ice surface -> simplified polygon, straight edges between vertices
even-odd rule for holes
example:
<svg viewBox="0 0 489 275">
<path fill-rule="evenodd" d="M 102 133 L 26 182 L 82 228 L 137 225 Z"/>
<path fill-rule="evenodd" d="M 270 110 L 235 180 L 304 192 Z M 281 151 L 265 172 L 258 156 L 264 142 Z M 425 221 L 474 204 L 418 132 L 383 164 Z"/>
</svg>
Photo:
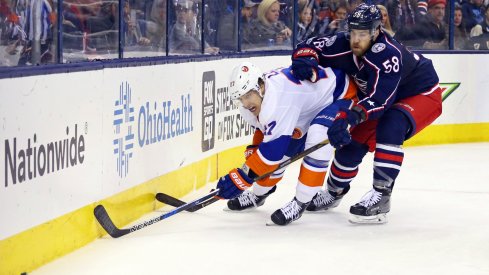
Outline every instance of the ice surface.
<svg viewBox="0 0 489 275">
<path fill-rule="evenodd" d="M 376 274 L 489 274 L 489 142 L 466 144 L 406 148 L 404 164 L 393 193 L 391 211 L 388 215 L 389 223 L 382 225 L 353 225 L 348 222 L 349 207 L 360 199 L 371 187 L 372 155 L 366 157 L 349 193 L 344 198 L 339 207 L 322 213 L 305 213 L 301 219 L 287 226 L 265 226 L 271 213 L 285 204 L 294 196 L 299 164 L 293 164 L 287 171 L 276 192 L 266 200 L 265 205 L 251 212 L 239 213 L 224 210 L 225 202 L 219 202 L 193 213 L 181 213 L 119 239 L 113 239 L 107 236 L 94 242 L 31 273 L 36 275 L 67 274 L 228 274 Z M 214 182 L 182 199 L 187 201 L 201 196 L 214 187 Z M 165 207 L 142 218 L 139 222 L 158 215 L 172 208 Z"/>
</svg>

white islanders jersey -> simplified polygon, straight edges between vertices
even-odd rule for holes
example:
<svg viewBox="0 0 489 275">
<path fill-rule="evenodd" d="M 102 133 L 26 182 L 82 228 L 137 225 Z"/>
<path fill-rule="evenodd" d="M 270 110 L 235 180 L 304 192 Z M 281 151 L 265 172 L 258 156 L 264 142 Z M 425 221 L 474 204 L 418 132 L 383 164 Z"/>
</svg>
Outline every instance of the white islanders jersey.
<svg viewBox="0 0 489 275">
<path fill-rule="evenodd" d="M 318 73 L 319 77 L 318 81 L 314 83 L 307 81 L 300 81 L 292 75 L 290 68 L 282 68 L 265 73 L 265 92 L 259 117 L 254 116 L 251 112 L 242 106 L 240 107 L 240 111 L 243 117 L 248 123 L 262 131 L 264 135 L 263 141 L 260 145 L 260 158 L 269 165 L 276 164 L 281 160 L 290 141 L 290 138 L 300 138 L 304 136 L 308 129 L 312 121 L 317 115 L 321 111 L 335 101 L 341 99 L 352 99 L 356 97 L 356 88 L 345 73 L 339 70 L 328 68 L 320 68 Z"/>
</svg>

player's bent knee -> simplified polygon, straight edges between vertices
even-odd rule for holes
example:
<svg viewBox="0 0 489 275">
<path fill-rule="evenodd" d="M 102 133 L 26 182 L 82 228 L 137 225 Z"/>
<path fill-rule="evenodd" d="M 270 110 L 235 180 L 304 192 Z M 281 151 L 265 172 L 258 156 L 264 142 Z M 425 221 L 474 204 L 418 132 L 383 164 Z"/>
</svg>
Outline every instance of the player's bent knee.
<svg viewBox="0 0 489 275">
<path fill-rule="evenodd" d="M 350 167 L 355 167 L 359 165 L 364 157 L 368 151 L 368 146 L 357 142 L 353 140 L 352 142 L 345 146 L 335 152 L 335 159 L 339 164 L 344 165 Z"/>
</svg>

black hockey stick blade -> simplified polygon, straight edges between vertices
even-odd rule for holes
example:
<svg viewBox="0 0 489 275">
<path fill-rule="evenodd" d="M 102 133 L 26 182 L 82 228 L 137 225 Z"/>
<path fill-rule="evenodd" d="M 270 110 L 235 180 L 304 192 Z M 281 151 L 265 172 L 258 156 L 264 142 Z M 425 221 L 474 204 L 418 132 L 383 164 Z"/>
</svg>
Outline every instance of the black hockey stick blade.
<svg viewBox="0 0 489 275">
<path fill-rule="evenodd" d="M 254 179 L 253 181 L 257 181 L 266 178 L 272 174 L 276 171 L 285 167 L 294 162 L 319 149 L 329 144 L 329 140 L 327 139 L 305 150 L 291 158 L 280 163 L 277 168 Z M 178 207 L 186 203 L 178 199 L 169 195 L 162 193 L 157 193 L 156 198 L 160 202 L 176 207 Z M 194 206 L 188 209 L 189 212 L 194 212 L 211 204 L 219 200 L 219 199 L 213 197 Z"/>
<path fill-rule="evenodd" d="M 175 207 L 179 207 L 187 203 L 178 199 L 174 197 L 168 195 L 164 193 L 157 193 L 156 195 L 156 199 L 161 202 L 168 205 Z M 186 210 L 188 212 L 194 212 L 202 208 L 219 200 L 218 198 L 213 197 L 192 207 Z"/>
<path fill-rule="evenodd" d="M 117 238 L 138 230 L 157 222 L 168 218 L 182 211 L 184 211 L 213 197 L 219 192 L 219 189 L 216 189 L 205 195 L 181 206 L 171 211 L 159 216 L 135 225 L 129 228 L 124 228 L 120 229 L 114 224 L 108 213 L 103 205 L 98 205 L 94 210 L 94 214 L 97 220 L 105 231 L 113 238 Z"/>
<path fill-rule="evenodd" d="M 120 237 L 129 233 L 130 233 L 130 229 L 121 229 L 117 228 L 111 219 L 103 205 L 97 205 L 94 210 L 94 214 L 99 223 L 102 227 L 111 237 L 116 238 Z"/>
</svg>

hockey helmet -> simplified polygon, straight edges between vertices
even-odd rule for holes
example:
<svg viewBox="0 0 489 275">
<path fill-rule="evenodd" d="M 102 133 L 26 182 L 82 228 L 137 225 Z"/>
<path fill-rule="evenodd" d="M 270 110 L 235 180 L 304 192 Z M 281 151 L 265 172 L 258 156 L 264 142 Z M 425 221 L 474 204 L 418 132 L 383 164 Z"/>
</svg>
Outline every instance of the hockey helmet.
<svg viewBox="0 0 489 275">
<path fill-rule="evenodd" d="M 231 74 L 229 89 L 230 94 L 232 100 L 238 100 L 242 96 L 247 93 L 251 90 L 255 90 L 262 96 L 260 92 L 260 78 L 263 82 L 263 74 L 261 70 L 256 66 L 249 62 L 243 62 L 234 68 Z"/>
<path fill-rule="evenodd" d="M 347 21 L 348 21 L 348 30 L 356 29 L 365 30 L 370 30 L 372 34 L 381 24 L 382 18 L 382 14 L 380 10 L 374 5 L 369 5 L 362 3 L 353 10 L 348 17 Z"/>
</svg>

